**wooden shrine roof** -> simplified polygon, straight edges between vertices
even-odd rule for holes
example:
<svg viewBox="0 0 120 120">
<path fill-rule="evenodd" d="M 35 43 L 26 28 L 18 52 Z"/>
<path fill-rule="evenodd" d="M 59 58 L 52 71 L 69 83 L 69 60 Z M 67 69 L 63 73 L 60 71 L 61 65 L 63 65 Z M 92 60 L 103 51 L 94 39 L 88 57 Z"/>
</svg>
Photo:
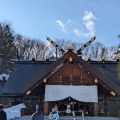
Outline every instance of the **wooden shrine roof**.
<svg viewBox="0 0 120 120">
<path fill-rule="evenodd" d="M 120 94 L 120 80 L 118 79 L 117 72 L 117 62 L 113 61 L 106 61 L 103 63 L 100 61 L 92 61 L 89 63 L 86 61 L 82 60 L 82 58 L 81 58 L 72 52 L 70 51 L 56 61 L 47 61 L 49 62 L 43 61 L 39 61 L 31 62 L 29 61 L 15 62 L 16 65 L 9 78 L 2 90 L 1 92 L 2 94 L 21 95 L 25 94 L 27 91 L 32 89 L 34 90 L 36 85 L 40 82 L 42 83 L 45 76 L 52 72 L 53 69 L 65 61 L 70 56 L 71 56 L 77 60 L 80 64 L 81 65 L 89 72 L 95 75 L 99 79 L 111 88 L 118 94 Z"/>
<path fill-rule="evenodd" d="M 23 86 L 32 78 L 38 73 L 42 70 L 47 66 L 53 62 L 47 62 L 47 64 L 44 60 L 44 62 L 29 62 L 23 61 L 21 62 L 15 62 L 16 65 L 15 65 L 14 69 L 11 74 L 7 82 L 3 88 L 1 92 L 4 94 L 19 95 L 24 94 L 23 91 L 22 92 L 20 88 Z"/>
</svg>

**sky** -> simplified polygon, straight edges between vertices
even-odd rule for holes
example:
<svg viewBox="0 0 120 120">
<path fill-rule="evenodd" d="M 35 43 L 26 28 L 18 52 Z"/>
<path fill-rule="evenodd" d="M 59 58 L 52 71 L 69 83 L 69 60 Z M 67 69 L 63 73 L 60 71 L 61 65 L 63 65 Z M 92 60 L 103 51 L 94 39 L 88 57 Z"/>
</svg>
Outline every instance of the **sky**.
<svg viewBox="0 0 120 120">
<path fill-rule="evenodd" d="M 115 46 L 117 46 L 120 41 L 117 36 L 120 34 L 120 0 L 0 0 L 0 22 L 6 21 L 12 23 L 12 26 L 16 34 L 18 33 L 24 35 L 28 37 L 35 38 L 39 39 L 43 41 L 47 41 L 46 36 L 50 37 L 54 42 L 56 39 L 60 39 L 71 40 L 74 42 L 81 43 L 85 43 L 91 39 L 95 36 L 96 36 L 96 42 L 100 42 L 104 45 L 108 47 Z"/>
</svg>

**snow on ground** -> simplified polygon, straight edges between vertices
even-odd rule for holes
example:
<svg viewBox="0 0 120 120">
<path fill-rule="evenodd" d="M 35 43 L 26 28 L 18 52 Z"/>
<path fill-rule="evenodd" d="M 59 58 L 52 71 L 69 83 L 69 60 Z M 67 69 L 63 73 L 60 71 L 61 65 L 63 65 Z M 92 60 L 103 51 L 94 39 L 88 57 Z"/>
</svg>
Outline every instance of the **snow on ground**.
<svg viewBox="0 0 120 120">
<path fill-rule="evenodd" d="M 25 104 L 23 103 L 21 104 L 20 104 L 13 106 L 9 108 L 4 109 L 5 113 L 6 111 L 7 116 L 7 120 L 10 120 L 11 118 L 20 117 L 21 115 L 20 111 L 22 107 L 23 108 L 26 108 Z"/>
</svg>

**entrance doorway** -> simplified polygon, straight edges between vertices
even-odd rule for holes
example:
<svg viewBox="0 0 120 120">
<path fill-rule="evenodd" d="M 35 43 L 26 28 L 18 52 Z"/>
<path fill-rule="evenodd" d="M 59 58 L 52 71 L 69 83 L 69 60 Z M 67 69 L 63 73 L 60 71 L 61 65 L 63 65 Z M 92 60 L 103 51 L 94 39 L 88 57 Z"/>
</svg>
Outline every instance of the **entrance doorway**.
<svg viewBox="0 0 120 120">
<path fill-rule="evenodd" d="M 49 110 L 55 106 L 56 103 L 58 107 L 58 111 L 61 116 L 73 116 L 75 113 L 75 116 L 82 116 L 82 111 L 84 111 L 85 116 L 93 116 L 93 103 L 91 102 L 81 102 L 74 99 L 70 97 L 69 97 L 65 99 L 60 101 L 49 102 L 49 107 L 50 109 Z"/>
</svg>

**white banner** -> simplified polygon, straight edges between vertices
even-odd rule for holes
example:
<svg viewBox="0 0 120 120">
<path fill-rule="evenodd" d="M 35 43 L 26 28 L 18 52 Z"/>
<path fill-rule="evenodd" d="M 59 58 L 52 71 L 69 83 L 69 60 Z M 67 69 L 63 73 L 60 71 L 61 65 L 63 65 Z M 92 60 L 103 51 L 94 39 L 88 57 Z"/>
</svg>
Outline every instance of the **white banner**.
<svg viewBox="0 0 120 120">
<path fill-rule="evenodd" d="M 62 100 L 70 96 L 71 97 L 76 100 L 83 102 L 98 102 L 98 94 L 97 87 L 96 85 L 92 86 L 81 86 L 65 85 L 46 85 L 45 88 L 45 101 L 57 101 Z"/>
</svg>

